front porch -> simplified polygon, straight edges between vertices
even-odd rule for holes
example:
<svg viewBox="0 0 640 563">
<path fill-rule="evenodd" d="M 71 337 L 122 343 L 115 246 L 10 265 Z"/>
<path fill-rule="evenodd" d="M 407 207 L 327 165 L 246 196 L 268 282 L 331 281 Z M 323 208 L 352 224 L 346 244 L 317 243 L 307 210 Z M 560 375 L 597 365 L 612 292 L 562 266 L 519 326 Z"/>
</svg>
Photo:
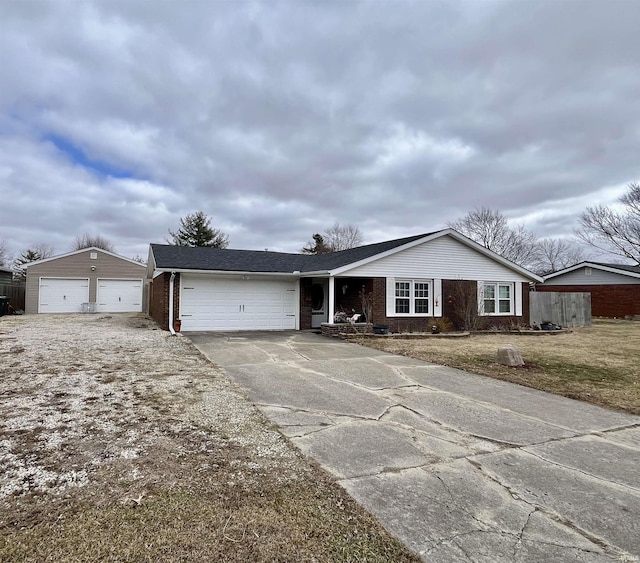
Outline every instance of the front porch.
<svg viewBox="0 0 640 563">
<path fill-rule="evenodd" d="M 356 314 L 361 315 L 359 320 L 366 320 L 370 325 L 374 314 L 374 278 L 338 277 L 319 277 L 317 278 L 301 278 L 300 283 L 300 326 L 301 330 L 310 329 L 321 329 L 324 324 L 341 326 L 352 325 L 348 320 Z M 384 307 L 384 293 L 381 297 L 381 306 Z M 367 309 L 371 318 L 367 319 Z"/>
</svg>

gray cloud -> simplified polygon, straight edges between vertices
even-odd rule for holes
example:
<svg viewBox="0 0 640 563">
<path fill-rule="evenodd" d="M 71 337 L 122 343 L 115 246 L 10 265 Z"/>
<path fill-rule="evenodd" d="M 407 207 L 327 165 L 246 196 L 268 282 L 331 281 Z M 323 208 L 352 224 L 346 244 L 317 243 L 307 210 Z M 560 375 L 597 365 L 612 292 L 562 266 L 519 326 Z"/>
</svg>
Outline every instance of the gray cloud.
<svg viewBox="0 0 640 563">
<path fill-rule="evenodd" d="M 0 190 L 6 203 L 0 207 L 0 235 L 15 253 L 39 242 L 51 243 L 59 253 L 67 251 L 77 235 L 87 232 L 103 234 L 124 256 L 145 255 L 148 242 L 161 242 L 184 214 L 203 209 L 230 237 L 232 247 L 296 251 L 314 234 L 338 222 L 359 224 L 367 242 L 442 228 L 476 206 L 494 207 L 540 234 L 570 234 L 586 204 L 614 202 L 628 183 L 638 179 L 640 73 L 638 68 L 635 26 L 640 17 L 640 4 L 625 0 L 552 2 L 470 1 L 233 2 L 193 0 L 186 5 L 168 1 L 30 2 L 2 5 L 3 64 L 0 68 Z M 82 155 L 82 160 L 51 141 L 61 138 Z"/>
</svg>

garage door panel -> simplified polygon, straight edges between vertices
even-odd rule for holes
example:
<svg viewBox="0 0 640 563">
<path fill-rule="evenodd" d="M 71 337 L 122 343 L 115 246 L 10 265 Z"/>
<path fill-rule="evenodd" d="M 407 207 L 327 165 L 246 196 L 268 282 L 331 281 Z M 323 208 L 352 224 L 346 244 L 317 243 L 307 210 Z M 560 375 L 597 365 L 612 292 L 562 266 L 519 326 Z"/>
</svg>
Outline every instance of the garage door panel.
<svg viewBox="0 0 640 563">
<path fill-rule="evenodd" d="M 141 280 L 114 279 L 99 279 L 97 283 L 97 310 L 100 312 L 142 312 L 142 306 L 143 284 Z"/>
<path fill-rule="evenodd" d="M 183 284 L 180 307 L 183 331 L 202 330 L 262 330 L 295 329 L 295 300 L 296 292 L 294 282 L 288 281 L 258 280 L 221 280 L 183 276 Z"/>
<path fill-rule="evenodd" d="M 89 279 L 51 278 L 41 278 L 39 288 L 39 307 L 38 309 L 40 313 L 72 313 L 81 312 L 83 303 L 89 302 Z"/>
</svg>

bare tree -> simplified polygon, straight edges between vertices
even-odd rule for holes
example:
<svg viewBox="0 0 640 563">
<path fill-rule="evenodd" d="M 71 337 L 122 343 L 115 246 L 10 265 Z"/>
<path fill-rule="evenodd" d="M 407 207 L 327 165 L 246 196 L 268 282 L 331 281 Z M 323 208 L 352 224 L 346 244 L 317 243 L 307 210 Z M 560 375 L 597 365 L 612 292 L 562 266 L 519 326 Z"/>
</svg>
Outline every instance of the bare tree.
<svg viewBox="0 0 640 563">
<path fill-rule="evenodd" d="M 631 183 L 628 187 L 628 191 L 618 199 L 626 207 L 621 211 L 616 211 L 604 205 L 598 205 L 586 208 L 579 218 L 580 226 L 576 231 L 576 235 L 584 242 L 601 252 L 632 260 L 640 265 L 640 183 Z"/>
<path fill-rule="evenodd" d="M 450 227 L 492 251 L 515 263 L 525 267 L 529 266 L 535 259 L 537 250 L 536 248 L 537 240 L 534 234 L 529 231 L 522 225 L 510 227 L 505 216 L 499 211 L 483 207 L 469 212 L 465 217 L 449 224 Z"/>
<path fill-rule="evenodd" d="M 51 246 L 45 243 L 39 243 L 21 253 L 19 257 L 14 260 L 13 265 L 14 276 L 16 280 L 22 281 L 26 280 L 26 269 L 24 266 L 29 263 L 34 261 L 39 260 L 53 256 L 55 250 Z"/>
<path fill-rule="evenodd" d="M 342 225 L 336 222 L 333 226 L 325 231 L 322 235 L 317 233 L 313 235 L 312 241 L 308 242 L 306 246 L 302 248 L 302 253 L 313 254 L 320 254 L 330 252 L 335 252 L 356 247 L 362 244 L 363 238 L 362 234 L 357 226 L 351 225 Z"/>
<path fill-rule="evenodd" d="M 5 240 L 0 240 L 0 266 L 3 266 L 10 261 L 9 258 L 8 246 Z"/>
<path fill-rule="evenodd" d="M 105 238 L 100 235 L 91 235 L 86 233 L 76 238 L 71 250 L 81 250 L 86 248 L 95 247 L 113 253 L 115 252 L 113 244 Z"/>
<path fill-rule="evenodd" d="M 532 263 L 531 267 L 534 272 L 538 274 L 543 275 L 560 270 L 578 263 L 585 259 L 584 250 L 573 241 L 564 239 L 554 238 L 546 238 L 538 240 L 535 260 Z"/>
<path fill-rule="evenodd" d="M 171 239 L 167 241 L 174 245 L 181 246 L 199 247 L 227 248 L 229 242 L 229 238 L 227 234 L 218 229 L 211 227 L 211 220 L 202 210 L 188 215 L 180 219 L 180 226 L 176 232 L 169 231 Z"/>
<path fill-rule="evenodd" d="M 337 222 L 326 231 L 324 238 L 325 242 L 334 252 L 353 248 L 361 245 L 363 240 L 362 234 L 357 226 L 353 225 L 342 225 Z"/>
</svg>

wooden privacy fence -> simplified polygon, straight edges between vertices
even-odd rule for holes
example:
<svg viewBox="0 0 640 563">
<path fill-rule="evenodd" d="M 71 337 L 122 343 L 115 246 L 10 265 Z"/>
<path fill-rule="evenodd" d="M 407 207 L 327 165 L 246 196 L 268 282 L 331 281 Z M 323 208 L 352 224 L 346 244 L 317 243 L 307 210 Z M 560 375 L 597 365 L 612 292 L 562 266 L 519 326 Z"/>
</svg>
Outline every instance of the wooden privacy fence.
<svg viewBox="0 0 640 563">
<path fill-rule="evenodd" d="M 545 322 L 550 322 L 565 327 L 591 326 L 591 294 L 578 292 L 530 292 L 530 323 L 539 325 Z"/>
<path fill-rule="evenodd" d="M 17 311 L 24 311 L 25 307 L 25 284 L 21 283 L 16 283 L 12 284 L 0 284 L 0 296 L 4 296 L 9 298 L 9 302 L 12 308 Z"/>
</svg>

